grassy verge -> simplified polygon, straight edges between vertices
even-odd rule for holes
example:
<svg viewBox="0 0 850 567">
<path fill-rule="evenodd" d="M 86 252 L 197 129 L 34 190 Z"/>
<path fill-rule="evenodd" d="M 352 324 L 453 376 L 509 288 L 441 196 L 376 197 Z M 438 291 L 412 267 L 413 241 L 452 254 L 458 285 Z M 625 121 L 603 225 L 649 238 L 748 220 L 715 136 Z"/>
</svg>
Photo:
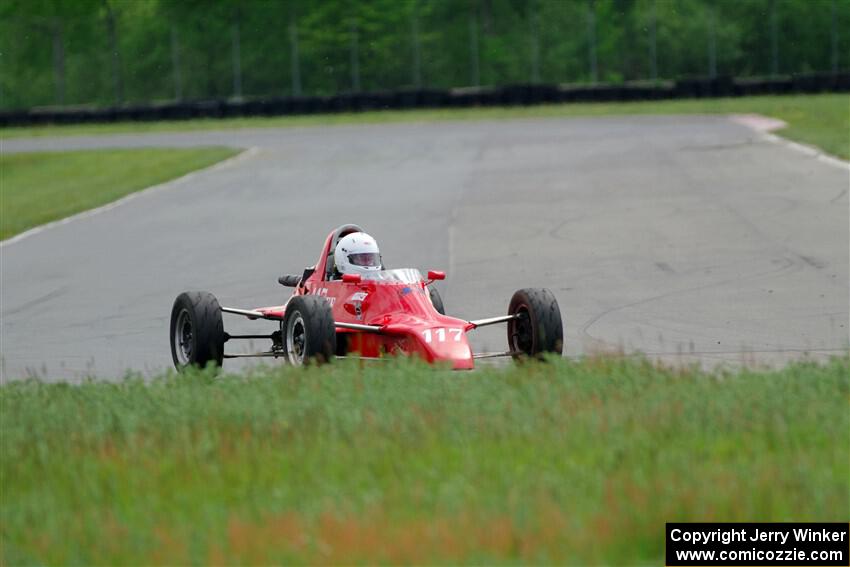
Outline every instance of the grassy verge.
<svg viewBox="0 0 850 567">
<path fill-rule="evenodd" d="M 210 148 L 176 149 L 166 148 L 0 154 L 0 239 L 5 239 L 30 228 L 80 212 L 115 200 L 125 195 L 210 165 L 235 154 L 238 150 L 214 147 Z"/>
<path fill-rule="evenodd" d="M 667 370 L 643 361 L 597 358 L 456 374 L 395 360 L 377 365 L 342 364 L 304 370 L 279 368 L 216 377 L 211 373 L 75 386 L 21 381 L 0 387 L 0 470 L 2 481 L 0 544 L 4 564 L 375 563 L 657 563 L 663 559 L 663 529 L 666 521 L 836 521 L 847 518 L 850 481 L 850 356 L 821 365 L 800 362 L 781 370 L 706 375 L 696 370 Z"/>
<path fill-rule="evenodd" d="M 131 132 L 180 131 L 259 127 L 276 127 L 422 121 L 597 116 L 644 114 L 695 114 L 759 113 L 785 120 L 790 126 L 779 133 L 791 139 L 820 147 L 827 152 L 845 159 L 850 159 L 850 97 L 845 93 L 816 95 L 764 96 L 756 97 L 609 103 L 583 103 L 519 107 L 394 111 L 266 118 L 243 118 L 216 120 L 197 120 L 176 122 L 124 123 L 33 127 L 0 129 L 0 138 Z"/>
</svg>

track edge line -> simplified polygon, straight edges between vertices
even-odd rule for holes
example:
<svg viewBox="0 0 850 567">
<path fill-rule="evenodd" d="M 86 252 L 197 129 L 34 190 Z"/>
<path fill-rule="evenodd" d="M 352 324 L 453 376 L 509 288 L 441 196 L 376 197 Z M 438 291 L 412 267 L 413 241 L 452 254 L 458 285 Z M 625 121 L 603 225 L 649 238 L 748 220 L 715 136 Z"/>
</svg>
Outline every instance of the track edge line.
<svg viewBox="0 0 850 567">
<path fill-rule="evenodd" d="M 79 212 L 67 217 L 36 226 L 0 242 L 0 249 L 56 227 L 99 214 L 118 207 L 141 196 L 168 189 L 181 184 L 200 174 L 229 167 L 254 155 L 259 151 L 259 146 L 253 146 L 248 148 L 244 148 L 236 155 L 203 168 L 191 171 L 178 177 L 131 193 L 116 200 L 94 208 Z"/>
</svg>

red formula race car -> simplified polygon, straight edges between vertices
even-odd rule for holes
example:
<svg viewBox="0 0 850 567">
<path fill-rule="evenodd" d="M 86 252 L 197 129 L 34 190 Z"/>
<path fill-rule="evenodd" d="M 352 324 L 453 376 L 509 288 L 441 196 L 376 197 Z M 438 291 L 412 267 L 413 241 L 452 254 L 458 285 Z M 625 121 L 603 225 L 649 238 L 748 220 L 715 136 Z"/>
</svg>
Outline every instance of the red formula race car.
<svg viewBox="0 0 850 567">
<path fill-rule="evenodd" d="M 429 271 L 424 279 L 417 269 L 381 269 L 367 275 L 336 273 L 333 255 L 340 238 L 363 230 L 354 225 L 343 225 L 328 235 L 315 266 L 306 269 L 301 276 L 291 275 L 279 277 L 279 284 L 295 289 L 285 305 L 252 309 L 221 307 L 214 296 L 207 292 L 184 292 L 176 298 L 171 314 L 170 339 L 174 364 L 179 370 L 191 365 L 222 364 L 224 358 L 253 357 L 283 358 L 296 366 L 311 361 L 326 362 L 338 357 L 377 358 L 392 354 L 415 355 L 429 362 L 443 362 L 455 369 L 472 369 L 475 359 L 502 356 L 520 357 L 562 352 L 563 333 L 560 309 L 554 296 L 548 289 L 521 289 L 513 295 L 506 315 L 476 320 L 465 320 L 445 315 L 439 293 L 429 284 L 445 278 L 444 272 Z M 507 323 L 508 350 L 502 352 L 473 354 L 466 334 L 480 326 Z M 229 335 L 223 328 L 222 313 L 279 322 L 279 329 L 267 335 Z M 224 343 L 240 339 L 270 339 L 270 350 L 253 354 L 224 354 Z"/>
</svg>

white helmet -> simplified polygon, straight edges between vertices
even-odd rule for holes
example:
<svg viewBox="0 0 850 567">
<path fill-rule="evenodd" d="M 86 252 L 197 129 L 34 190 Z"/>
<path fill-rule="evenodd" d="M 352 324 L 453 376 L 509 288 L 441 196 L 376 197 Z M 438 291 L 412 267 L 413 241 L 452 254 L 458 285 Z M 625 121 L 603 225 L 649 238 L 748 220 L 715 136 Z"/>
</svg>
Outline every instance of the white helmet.
<svg viewBox="0 0 850 567">
<path fill-rule="evenodd" d="M 341 274 L 356 274 L 365 275 L 382 270 L 382 263 L 379 248 L 374 238 L 363 232 L 354 232 L 340 239 L 335 249 L 334 258 L 336 269 Z"/>
</svg>

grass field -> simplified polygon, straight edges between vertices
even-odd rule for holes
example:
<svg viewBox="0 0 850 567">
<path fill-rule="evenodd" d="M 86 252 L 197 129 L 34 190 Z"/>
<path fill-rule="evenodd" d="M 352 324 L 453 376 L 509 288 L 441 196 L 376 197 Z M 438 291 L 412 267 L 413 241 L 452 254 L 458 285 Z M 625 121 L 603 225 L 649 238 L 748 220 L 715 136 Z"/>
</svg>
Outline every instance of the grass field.
<svg viewBox="0 0 850 567">
<path fill-rule="evenodd" d="M 141 122 L 12 128 L 0 129 L 0 138 L 129 132 L 170 131 L 258 127 L 313 126 L 334 124 L 514 118 L 530 118 L 648 114 L 706 114 L 759 113 L 784 120 L 790 125 L 779 132 L 784 137 L 819 147 L 829 153 L 850 160 L 850 94 L 824 94 L 817 95 L 759 96 L 755 97 L 611 103 L 580 103 L 523 107 L 393 111 L 263 118 L 247 118 L 169 122 Z"/>
<path fill-rule="evenodd" d="M 135 191 L 173 179 L 194 170 L 205 167 L 238 153 L 234 149 L 214 147 L 210 148 L 178 149 L 169 148 L 104 150 L 64 152 L 0 153 L 0 239 L 5 239 L 33 227 L 108 203 Z"/>
<path fill-rule="evenodd" d="M 665 521 L 845 521 L 850 487 L 850 355 L 823 364 L 797 363 L 777 371 L 746 370 L 708 375 L 696 370 L 664 369 L 641 360 L 595 358 L 452 373 L 394 360 L 378 365 L 339 364 L 305 370 L 277 367 L 242 375 L 215 376 L 210 372 L 156 379 L 75 385 L 16 382 L 0 387 L 1 562 L 5 564 L 408 563 L 661 563 Z"/>
</svg>

